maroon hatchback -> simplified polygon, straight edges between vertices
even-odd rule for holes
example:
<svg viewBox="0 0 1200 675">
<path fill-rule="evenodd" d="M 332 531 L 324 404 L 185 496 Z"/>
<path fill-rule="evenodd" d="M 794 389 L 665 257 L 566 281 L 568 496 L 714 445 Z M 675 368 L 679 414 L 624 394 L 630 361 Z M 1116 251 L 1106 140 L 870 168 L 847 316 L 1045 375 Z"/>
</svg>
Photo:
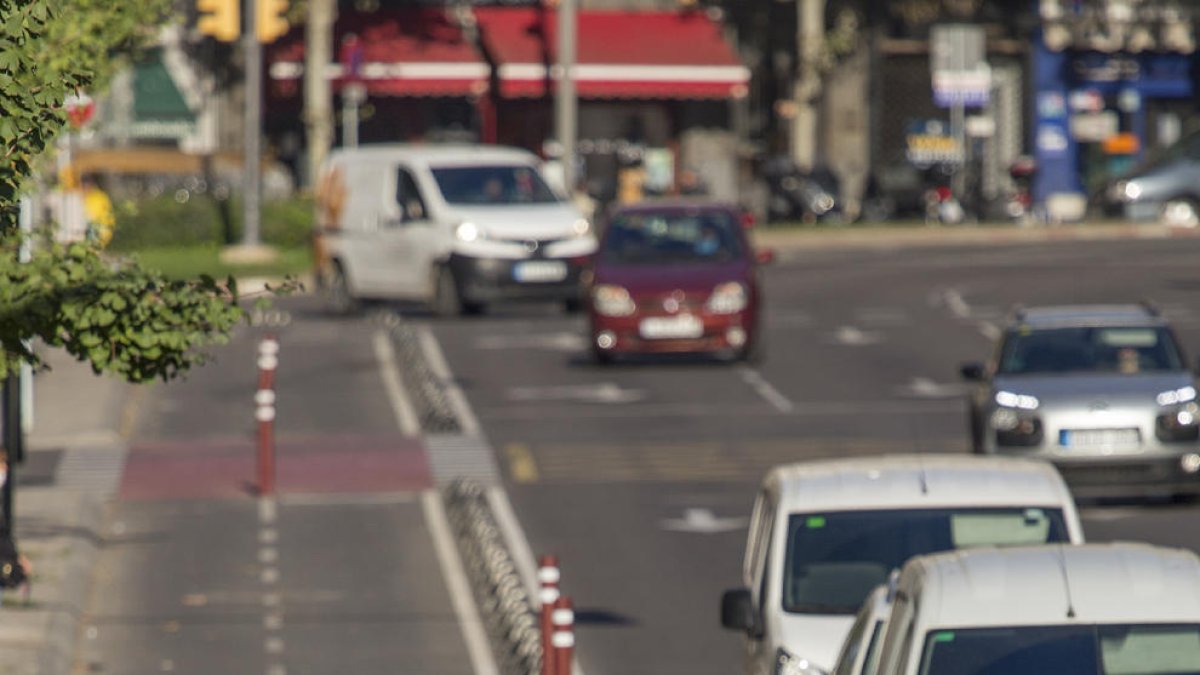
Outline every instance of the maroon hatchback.
<svg viewBox="0 0 1200 675">
<path fill-rule="evenodd" d="M 596 361 L 604 364 L 620 353 L 700 352 L 727 355 L 743 360 L 761 356 L 758 332 L 760 289 L 756 265 L 771 260 L 770 251 L 756 256 L 749 241 L 741 214 L 732 206 L 710 203 L 671 202 L 622 207 L 613 212 L 602 235 L 587 296 L 591 353 Z"/>
</svg>

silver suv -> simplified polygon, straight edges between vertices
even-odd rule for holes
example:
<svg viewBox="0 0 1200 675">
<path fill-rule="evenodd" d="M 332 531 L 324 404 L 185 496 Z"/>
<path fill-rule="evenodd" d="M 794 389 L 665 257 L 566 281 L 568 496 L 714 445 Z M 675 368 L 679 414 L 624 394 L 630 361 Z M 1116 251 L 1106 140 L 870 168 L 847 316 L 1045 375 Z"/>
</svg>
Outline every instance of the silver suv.
<svg viewBox="0 0 1200 675">
<path fill-rule="evenodd" d="M 969 422 L 974 452 L 1042 458 L 1055 463 L 1076 494 L 1099 496 L 1113 494 L 1191 493 L 1200 490 L 1200 412 L 1195 379 L 1167 321 L 1151 305 L 1085 305 L 1016 309 L 988 364 L 970 363 L 961 366 L 962 377 L 979 384 L 969 393 Z"/>
</svg>

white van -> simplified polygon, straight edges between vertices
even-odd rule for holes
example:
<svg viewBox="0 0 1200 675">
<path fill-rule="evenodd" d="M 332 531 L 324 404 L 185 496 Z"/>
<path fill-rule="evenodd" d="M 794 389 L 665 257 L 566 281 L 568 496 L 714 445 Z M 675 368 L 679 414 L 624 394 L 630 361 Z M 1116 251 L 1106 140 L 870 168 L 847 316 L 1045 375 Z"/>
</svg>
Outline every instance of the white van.
<svg viewBox="0 0 1200 675">
<path fill-rule="evenodd" d="M 901 572 L 881 652 L 880 674 L 967 675 L 982 673 L 1069 673 L 1073 675 L 1176 675 L 1200 673 L 1200 558 L 1190 551 L 1127 543 L 1078 546 L 1047 546 L 962 551 L 913 558 Z"/>
<path fill-rule="evenodd" d="M 440 314 L 478 313 L 493 301 L 527 299 L 560 301 L 573 311 L 581 301 L 581 275 L 597 245 L 589 223 L 574 206 L 545 182 L 538 157 L 523 150 L 481 145 L 378 145 L 333 151 L 317 184 L 317 230 L 316 253 L 321 287 L 333 309 L 347 312 L 363 299 L 424 301 Z"/>
<path fill-rule="evenodd" d="M 746 673 L 753 675 L 808 675 L 830 671 L 858 610 L 873 588 L 886 581 L 890 572 L 915 555 L 975 546 L 1012 545 L 1052 542 L 1082 543 L 1083 536 L 1074 502 L 1057 471 L 1047 463 L 1030 460 L 960 455 L 897 455 L 799 463 L 774 468 L 766 475 L 754 507 L 743 567 L 743 588 L 727 591 L 722 599 L 722 625 L 745 632 Z"/>
</svg>

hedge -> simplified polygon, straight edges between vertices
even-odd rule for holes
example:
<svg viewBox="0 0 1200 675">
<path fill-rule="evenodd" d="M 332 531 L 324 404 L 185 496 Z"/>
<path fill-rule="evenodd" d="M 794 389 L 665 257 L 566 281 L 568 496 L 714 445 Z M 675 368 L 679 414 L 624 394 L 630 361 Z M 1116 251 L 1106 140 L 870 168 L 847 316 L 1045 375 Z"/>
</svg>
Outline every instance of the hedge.
<svg viewBox="0 0 1200 675">
<path fill-rule="evenodd" d="M 110 248 L 116 251 L 135 251 L 143 248 L 168 246 L 220 245 L 241 242 L 243 217 L 240 198 L 221 200 L 202 195 L 179 199 L 170 195 L 124 200 L 115 204 L 116 228 Z M 285 200 L 263 201 L 261 215 L 261 238 L 263 243 L 285 248 L 305 247 L 311 241 L 313 221 L 313 204 L 310 198 L 298 197 Z M 222 210 L 228 214 L 232 231 L 226 234 Z"/>
</svg>

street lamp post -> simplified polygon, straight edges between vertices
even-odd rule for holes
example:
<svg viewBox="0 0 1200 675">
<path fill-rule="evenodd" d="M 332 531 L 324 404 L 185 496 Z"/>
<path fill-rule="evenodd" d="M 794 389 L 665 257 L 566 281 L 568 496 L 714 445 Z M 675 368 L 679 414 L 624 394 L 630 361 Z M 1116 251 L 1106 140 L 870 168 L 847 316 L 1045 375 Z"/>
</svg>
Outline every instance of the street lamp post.
<svg viewBox="0 0 1200 675">
<path fill-rule="evenodd" d="M 575 165 L 578 104 L 574 76 L 574 71 L 576 56 L 576 0 L 559 0 L 558 8 L 557 39 L 557 50 L 558 62 L 556 66 L 557 73 L 556 104 L 556 134 L 561 150 L 562 174 L 565 187 L 569 194 L 573 194 L 575 189 Z"/>
</svg>

